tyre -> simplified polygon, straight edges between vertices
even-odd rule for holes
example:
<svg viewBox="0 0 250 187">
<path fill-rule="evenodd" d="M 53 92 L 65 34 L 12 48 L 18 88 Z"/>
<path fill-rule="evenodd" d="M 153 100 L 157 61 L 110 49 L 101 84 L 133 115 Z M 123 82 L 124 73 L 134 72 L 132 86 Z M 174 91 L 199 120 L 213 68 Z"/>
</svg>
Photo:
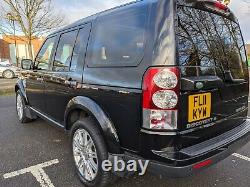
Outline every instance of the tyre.
<svg viewBox="0 0 250 187">
<path fill-rule="evenodd" d="M 3 72 L 3 77 L 7 79 L 13 79 L 15 76 L 14 72 L 11 70 L 7 70 Z"/>
<path fill-rule="evenodd" d="M 73 126 L 71 132 L 71 147 L 76 170 L 77 173 L 81 181 L 84 185 L 92 187 L 93 186 L 105 186 L 110 183 L 114 181 L 116 178 L 111 172 L 107 172 L 102 170 L 102 162 L 108 159 L 108 151 L 101 132 L 97 127 L 94 120 L 90 118 L 85 118 L 76 122 Z"/>
<path fill-rule="evenodd" d="M 28 118 L 25 113 L 24 111 L 25 105 L 24 99 L 20 91 L 17 91 L 16 96 L 16 109 L 18 118 L 21 123 L 27 123 L 31 121 L 33 120 L 29 118 Z"/>
</svg>

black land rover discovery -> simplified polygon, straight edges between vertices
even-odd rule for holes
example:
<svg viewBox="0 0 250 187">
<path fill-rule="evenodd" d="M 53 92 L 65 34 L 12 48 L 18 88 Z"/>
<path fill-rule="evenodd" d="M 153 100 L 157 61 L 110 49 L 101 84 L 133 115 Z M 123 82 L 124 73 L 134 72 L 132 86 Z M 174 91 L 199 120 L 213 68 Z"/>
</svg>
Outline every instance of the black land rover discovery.
<svg viewBox="0 0 250 187">
<path fill-rule="evenodd" d="M 150 160 L 147 171 L 167 176 L 178 177 L 187 176 L 222 160 L 248 142 L 250 127 L 250 123 L 247 119 L 249 84 L 246 54 L 244 43 L 238 21 L 228 7 L 216 1 L 208 0 L 145 0 L 135 2 L 88 17 L 49 35 L 41 48 L 34 61 L 28 60 L 22 60 L 22 67 L 23 71 L 15 87 L 16 93 L 17 113 L 21 122 L 25 123 L 40 117 L 55 125 L 65 129 L 71 136 L 72 154 L 78 175 L 83 183 L 88 186 L 101 186 L 109 183 L 115 172 L 105 172 L 101 166 L 104 160 L 111 160 L 116 156 L 123 160 L 136 159 Z"/>
</svg>

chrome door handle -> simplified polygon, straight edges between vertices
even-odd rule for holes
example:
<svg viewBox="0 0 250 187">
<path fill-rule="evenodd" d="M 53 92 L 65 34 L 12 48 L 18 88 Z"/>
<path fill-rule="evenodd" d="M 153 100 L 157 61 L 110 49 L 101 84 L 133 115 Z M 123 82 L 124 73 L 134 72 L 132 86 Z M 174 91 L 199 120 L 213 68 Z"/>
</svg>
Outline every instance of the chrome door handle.
<svg viewBox="0 0 250 187">
<path fill-rule="evenodd" d="M 37 81 L 44 81 L 44 79 L 42 78 L 37 78 Z"/>
</svg>

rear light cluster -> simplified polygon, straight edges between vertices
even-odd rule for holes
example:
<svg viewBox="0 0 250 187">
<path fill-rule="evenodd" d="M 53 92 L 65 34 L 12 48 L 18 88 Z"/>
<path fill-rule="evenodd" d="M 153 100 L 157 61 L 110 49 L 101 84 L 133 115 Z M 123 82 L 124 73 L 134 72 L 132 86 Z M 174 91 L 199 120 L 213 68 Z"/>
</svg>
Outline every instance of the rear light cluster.
<svg viewBox="0 0 250 187">
<path fill-rule="evenodd" d="M 143 84 L 143 128 L 147 129 L 156 130 L 173 130 L 177 129 L 177 107 L 179 95 L 179 69 L 174 67 L 168 68 L 161 68 L 157 67 L 155 68 L 150 68 L 145 74 Z"/>
</svg>

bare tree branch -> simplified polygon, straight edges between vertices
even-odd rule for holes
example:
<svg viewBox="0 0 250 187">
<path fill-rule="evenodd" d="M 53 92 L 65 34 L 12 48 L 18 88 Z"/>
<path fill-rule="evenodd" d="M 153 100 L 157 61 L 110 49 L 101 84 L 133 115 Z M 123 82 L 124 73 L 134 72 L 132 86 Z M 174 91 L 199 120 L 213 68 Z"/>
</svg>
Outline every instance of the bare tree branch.
<svg viewBox="0 0 250 187">
<path fill-rule="evenodd" d="M 45 34 L 50 32 L 59 27 L 64 25 L 64 16 L 63 16 L 55 11 L 51 3 L 51 0 L 2 0 L 3 4 L 0 7 L 0 33 L 7 34 L 13 34 L 13 20 L 16 24 L 16 30 L 23 33 L 26 38 L 27 38 L 29 50 L 29 55 L 33 58 L 31 43 L 34 38 Z M 11 15 L 11 18 L 6 16 L 7 14 Z"/>
</svg>

